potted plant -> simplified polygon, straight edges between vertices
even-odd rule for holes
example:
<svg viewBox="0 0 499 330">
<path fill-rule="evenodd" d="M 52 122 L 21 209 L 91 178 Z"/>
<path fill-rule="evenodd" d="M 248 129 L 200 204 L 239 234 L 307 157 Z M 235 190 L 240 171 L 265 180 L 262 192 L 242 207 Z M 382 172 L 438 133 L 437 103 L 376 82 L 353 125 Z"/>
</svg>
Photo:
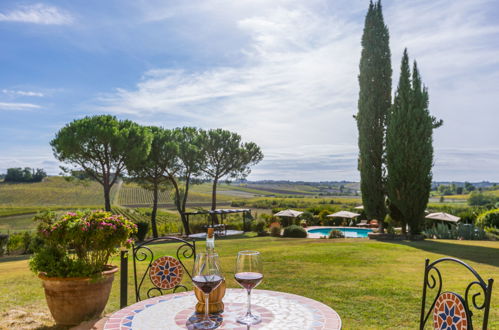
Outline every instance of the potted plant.
<svg viewBox="0 0 499 330">
<path fill-rule="evenodd" d="M 48 306 L 55 321 L 60 325 L 76 325 L 85 320 L 99 316 L 104 309 L 108 299 L 114 277 L 119 267 L 108 265 L 109 258 L 123 246 L 130 245 L 131 241 L 130 236 L 136 232 L 136 225 L 119 215 L 114 215 L 109 212 L 101 211 L 83 211 L 85 212 L 67 213 L 58 217 L 51 211 L 35 218 L 39 221 L 38 234 L 42 241 L 42 245 L 35 252 L 30 261 L 30 267 L 42 280 Z"/>
</svg>

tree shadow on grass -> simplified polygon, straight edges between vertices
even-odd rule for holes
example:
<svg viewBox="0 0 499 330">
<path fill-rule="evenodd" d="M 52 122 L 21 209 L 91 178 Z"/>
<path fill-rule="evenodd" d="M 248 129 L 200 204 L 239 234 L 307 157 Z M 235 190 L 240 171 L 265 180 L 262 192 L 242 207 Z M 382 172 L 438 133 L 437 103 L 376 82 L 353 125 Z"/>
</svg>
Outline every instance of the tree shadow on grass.
<svg viewBox="0 0 499 330">
<path fill-rule="evenodd" d="M 455 244 L 439 241 L 432 241 L 427 240 L 423 241 L 403 241 L 391 242 L 394 243 L 399 244 L 438 254 L 442 254 L 460 259 L 464 259 L 497 267 L 499 267 L 499 248 L 495 248 L 472 245 L 467 245 Z"/>
</svg>

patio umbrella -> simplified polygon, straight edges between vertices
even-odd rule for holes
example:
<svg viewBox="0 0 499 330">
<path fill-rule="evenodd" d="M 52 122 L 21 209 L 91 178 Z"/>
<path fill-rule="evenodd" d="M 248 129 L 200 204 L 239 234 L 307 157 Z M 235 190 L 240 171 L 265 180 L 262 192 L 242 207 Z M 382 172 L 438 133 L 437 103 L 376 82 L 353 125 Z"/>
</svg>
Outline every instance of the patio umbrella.
<svg viewBox="0 0 499 330">
<path fill-rule="evenodd" d="M 274 215 L 274 216 L 291 217 L 296 217 L 300 216 L 303 212 L 299 211 L 291 210 L 292 209 L 288 209 L 279 212 L 275 214 Z"/>
<path fill-rule="evenodd" d="M 357 206 L 353 209 L 363 210 L 364 208 L 364 206 L 362 205 L 358 206 Z"/>
<path fill-rule="evenodd" d="M 430 219 L 445 221 L 457 223 L 460 219 L 461 218 L 447 213 L 442 212 L 438 212 L 436 213 L 431 213 L 426 216 L 425 217 L 425 218 Z"/>
<path fill-rule="evenodd" d="M 359 214 L 347 211 L 340 211 L 333 214 L 327 215 L 327 217 L 332 217 L 347 218 L 351 218 L 349 219 L 355 218 L 361 215 Z"/>
</svg>

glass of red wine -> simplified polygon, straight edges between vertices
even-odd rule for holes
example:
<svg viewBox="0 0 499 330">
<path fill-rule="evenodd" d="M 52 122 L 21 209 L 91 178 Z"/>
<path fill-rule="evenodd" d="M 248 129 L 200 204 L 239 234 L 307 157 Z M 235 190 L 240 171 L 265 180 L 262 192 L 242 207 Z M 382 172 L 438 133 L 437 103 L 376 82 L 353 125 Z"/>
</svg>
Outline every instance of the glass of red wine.
<svg viewBox="0 0 499 330">
<path fill-rule="evenodd" d="M 193 284 L 204 293 L 205 311 L 204 317 L 194 324 L 195 329 L 215 329 L 219 324 L 211 320 L 209 316 L 209 294 L 220 285 L 223 279 L 221 270 L 218 258 L 218 254 L 214 253 L 198 253 L 196 257 L 193 270 L 192 279 Z"/>
<path fill-rule="evenodd" d="M 237 318 L 237 322 L 247 325 L 253 325 L 261 322 L 261 316 L 251 313 L 251 290 L 257 286 L 263 280 L 263 270 L 260 252 L 254 251 L 239 251 L 237 258 L 235 274 L 235 279 L 243 288 L 247 290 L 248 302 L 247 313 Z"/>
</svg>

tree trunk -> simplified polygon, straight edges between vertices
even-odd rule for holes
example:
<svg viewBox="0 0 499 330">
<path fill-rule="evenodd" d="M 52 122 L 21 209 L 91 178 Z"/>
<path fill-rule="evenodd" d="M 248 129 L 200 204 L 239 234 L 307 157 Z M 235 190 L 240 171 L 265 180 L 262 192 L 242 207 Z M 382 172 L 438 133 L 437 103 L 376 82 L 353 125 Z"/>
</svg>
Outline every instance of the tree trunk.
<svg viewBox="0 0 499 330">
<path fill-rule="evenodd" d="M 103 186 L 104 190 L 105 206 L 105 210 L 110 212 L 111 211 L 111 207 L 110 194 L 111 187 L 110 187 L 108 182 L 105 182 Z"/>
<path fill-rule="evenodd" d="M 216 210 L 216 204 L 217 206 L 216 197 L 217 189 L 218 179 L 216 176 L 214 179 L 212 190 L 212 202 L 211 209 L 212 211 Z M 212 215 L 211 213 L 212 221 L 215 224 L 219 224 L 217 215 L 213 213 Z"/>
<path fill-rule="evenodd" d="M 158 188 L 159 190 L 158 184 L 154 184 L 153 193 L 153 206 L 151 216 L 151 224 L 153 236 L 155 238 L 159 237 L 158 236 L 158 232 L 157 228 L 156 219 L 158 204 Z"/>
<path fill-rule="evenodd" d="M 187 216 L 182 212 L 180 213 L 181 217 L 181 220 L 183 224 L 185 233 L 186 237 L 187 236 L 191 234 L 189 226 L 189 222 Z"/>
<path fill-rule="evenodd" d="M 186 236 L 190 235 L 189 221 L 188 220 L 187 216 L 184 214 L 185 210 L 185 202 L 183 206 L 180 194 L 180 187 L 179 187 L 177 182 L 173 176 L 169 176 L 170 181 L 174 187 L 175 193 L 175 198 L 174 202 L 178 212 L 179 212 L 184 229 L 185 234 Z"/>
</svg>

